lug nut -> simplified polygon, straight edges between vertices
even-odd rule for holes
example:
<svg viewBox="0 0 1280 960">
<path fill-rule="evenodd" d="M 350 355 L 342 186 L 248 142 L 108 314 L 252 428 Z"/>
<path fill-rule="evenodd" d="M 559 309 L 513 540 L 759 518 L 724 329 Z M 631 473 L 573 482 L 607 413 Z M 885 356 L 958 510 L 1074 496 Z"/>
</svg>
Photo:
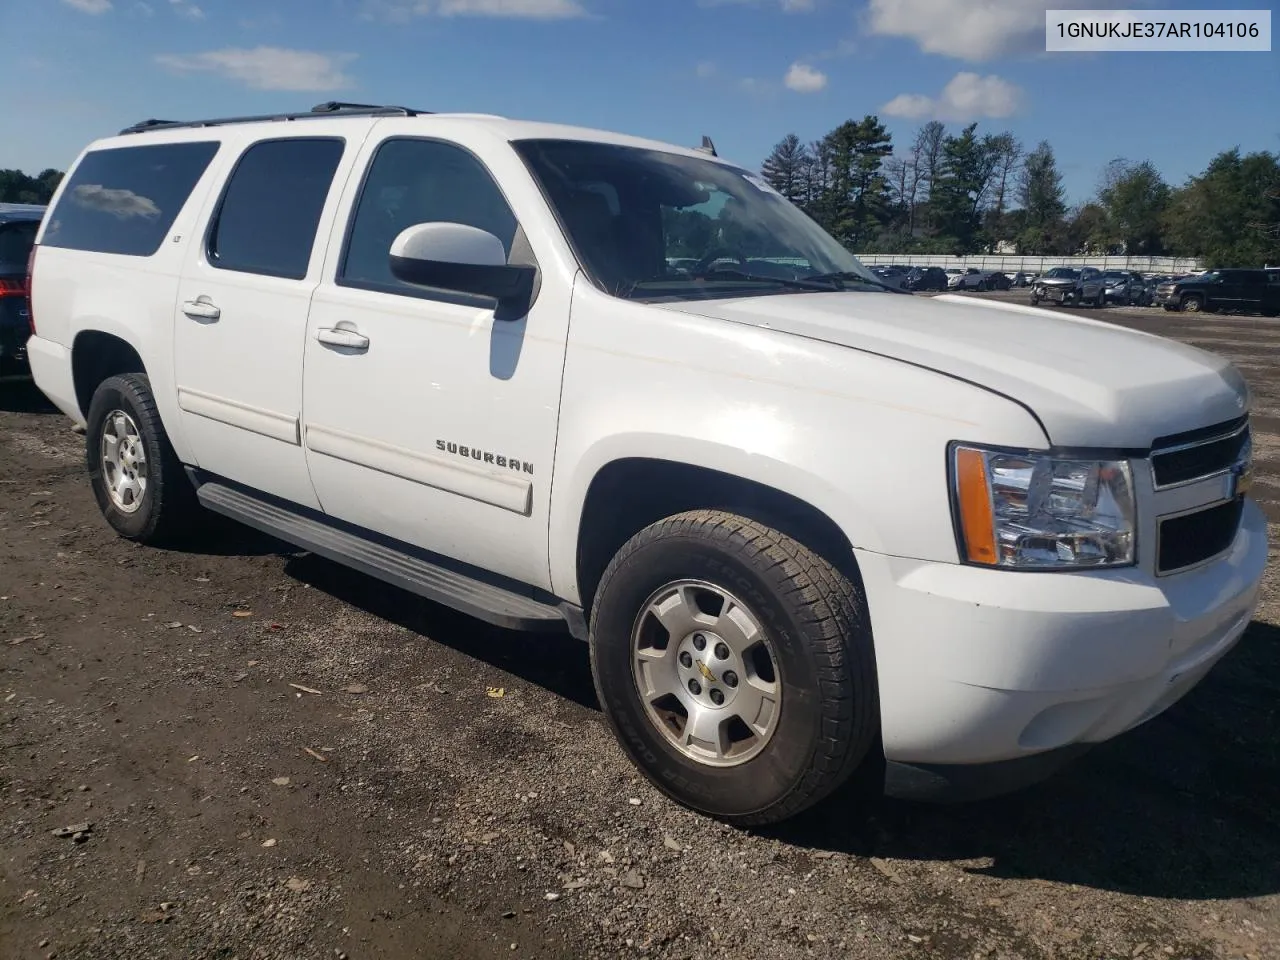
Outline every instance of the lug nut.
<svg viewBox="0 0 1280 960">
<path fill-rule="evenodd" d="M 723 683 L 730 688 L 734 688 L 738 685 L 739 679 L 735 672 L 731 671 L 726 671 L 722 677 Z"/>
<path fill-rule="evenodd" d="M 696 679 L 690 679 L 688 682 L 688 687 L 691 693 L 696 696 L 701 694 L 702 687 Z"/>
<path fill-rule="evenodd" d="M 686 668 L 692 668 L 692 657 L 688 651 L 684 651 L 679 654 L 679 661 L 682 666 Z"/>
<path fill-rule="evenodd" d="M 724 703 L 724 695 L 719 689 L 712 689 L 710 693 L 710 697 L 712 701 L 717 707 Z"/>
<path fill-rule="evenodd" d="M 715 646 L 714 651 L 716 658 L 722 660 L 727 660 L 731 654 L 726 644 L 722 642 L 718 642 Z"/>
<path fill-rule="evenodd" d="M 706 638 L 701 634 L 695 634 L 693 637 L 693 645 L 698 651 L 702 651 L 706 645 Z"/>
</svg>

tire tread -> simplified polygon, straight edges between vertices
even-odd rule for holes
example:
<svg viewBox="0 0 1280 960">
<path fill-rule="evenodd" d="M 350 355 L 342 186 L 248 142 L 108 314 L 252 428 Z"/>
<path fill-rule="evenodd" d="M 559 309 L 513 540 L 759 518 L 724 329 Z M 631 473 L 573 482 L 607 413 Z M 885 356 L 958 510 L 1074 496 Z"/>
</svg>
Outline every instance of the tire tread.
<svg viewBox="0 0 1280 960">
<path fill-rule="evenodd" d="M 817 666 L 817 682 L 822 704 L 822 730 L 818 745 L 796 787 L 773 805 L 754 812 L 724 818 L 742 826 L 756 826 L 782 821 L 817 803 L 841 785 L 861 763 L 873 743 L 878 726 L 878 702 L 874 660 L 863 599 L 855 585 L 832 564 L 800 542 L 757 521 L 721 510 L 701 509 L 678 514 L 652 524 L 634 535 L 615 555 L 600 580 L 596 596 L 606 592 L 615 573 L 633 555 L 656 541 L 675 538 L 711 541 L 750 565 L 756 573 L 772 583 L 780 598 L 793 609 Z M 591 634 L 595 637 L 597 604 L 592 607 Z"/>
</svg>

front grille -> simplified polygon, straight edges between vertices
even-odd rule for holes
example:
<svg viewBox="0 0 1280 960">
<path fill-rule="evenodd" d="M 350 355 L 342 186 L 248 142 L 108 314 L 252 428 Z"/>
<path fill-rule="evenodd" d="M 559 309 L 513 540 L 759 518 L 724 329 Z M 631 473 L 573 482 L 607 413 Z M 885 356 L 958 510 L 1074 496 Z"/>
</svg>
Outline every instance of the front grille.
<svg viewBox="0 0 1280 960">
<path fill-rule="evenodd" d="M 1155 485 L 1157 489 L 1209 476 L 1229 470 L 1245 459 L 1251 440 L 1247 420 L 1243 419 L 1157 441 L 1151 457 Z"/>
<path fill-rule="evenodd" d="M 1206 561 L 1226 551 L 1234 541 L 1240 524 L 1244 498 L 1237 497 L 1231 501 L 1193 513 L 1160 520 L 1158 532 L 1158 552 L 1157 573 L 1168 573 Z"/>
</svg>

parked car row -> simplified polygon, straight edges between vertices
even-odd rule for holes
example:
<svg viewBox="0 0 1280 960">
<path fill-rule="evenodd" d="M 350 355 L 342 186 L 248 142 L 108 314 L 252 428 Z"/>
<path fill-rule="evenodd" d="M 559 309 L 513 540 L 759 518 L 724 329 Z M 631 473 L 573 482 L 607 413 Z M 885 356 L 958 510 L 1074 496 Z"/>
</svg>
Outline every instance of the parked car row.
<svg viewBox="0 0 1280 960">
<path fill-rule="evenodd" d="M 971 268 L 964 269 L 954 268 L 946 269 L 934 266 L 890 265 L 880 265 L 872 268 L 876 276 L 890 286 L 915 292 L 940 292 L 948 290 L 1007 290 L 1015 286 L 1026 286 L 1032 277 L 1028 274 L 1018 273 L 1013 277 L 998 271 L 988 271 Z"/>
<path fill-rule="evenodd" d="M 1100 307 L 1110 304 L 1133 306 L 1159 306 L 1169 311 L 1250 313 L 1271 317 L 1280 315 L 1280 269 L 1227 269 L 1177 276 L 1160 275 L 1146 276 L 1136 272 L 1119 270 L 1102 271 L 1096 268 L 1054 267 L 1032 283 L 1030 301 L 1033 306 L 1045 301 L 1058 304 Z"/>
</svg>

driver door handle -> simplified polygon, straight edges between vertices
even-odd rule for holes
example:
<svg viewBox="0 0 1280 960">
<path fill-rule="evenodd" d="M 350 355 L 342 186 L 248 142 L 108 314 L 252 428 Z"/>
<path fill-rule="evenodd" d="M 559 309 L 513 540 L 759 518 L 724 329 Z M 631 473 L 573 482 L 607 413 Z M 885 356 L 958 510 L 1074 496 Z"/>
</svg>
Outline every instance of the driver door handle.
<svg viewBox="0 0 1280 960">
<path fill-rule="evenodd" d="M 358 350 L 366 350 L 369 346 L 370 342 L 369 338 L 353 330 L 336 327 L 332 328 L 318 328 L 315 339 L 324 344 Z"/>
<path fill-rule="evenodd" d="M 182 311 L 186 316 L 197 319 L 218 320 L 220 316 L 220 309 L 206 298 L 203 297 L 186 301 L 182 304 Z"/>
</svg>

